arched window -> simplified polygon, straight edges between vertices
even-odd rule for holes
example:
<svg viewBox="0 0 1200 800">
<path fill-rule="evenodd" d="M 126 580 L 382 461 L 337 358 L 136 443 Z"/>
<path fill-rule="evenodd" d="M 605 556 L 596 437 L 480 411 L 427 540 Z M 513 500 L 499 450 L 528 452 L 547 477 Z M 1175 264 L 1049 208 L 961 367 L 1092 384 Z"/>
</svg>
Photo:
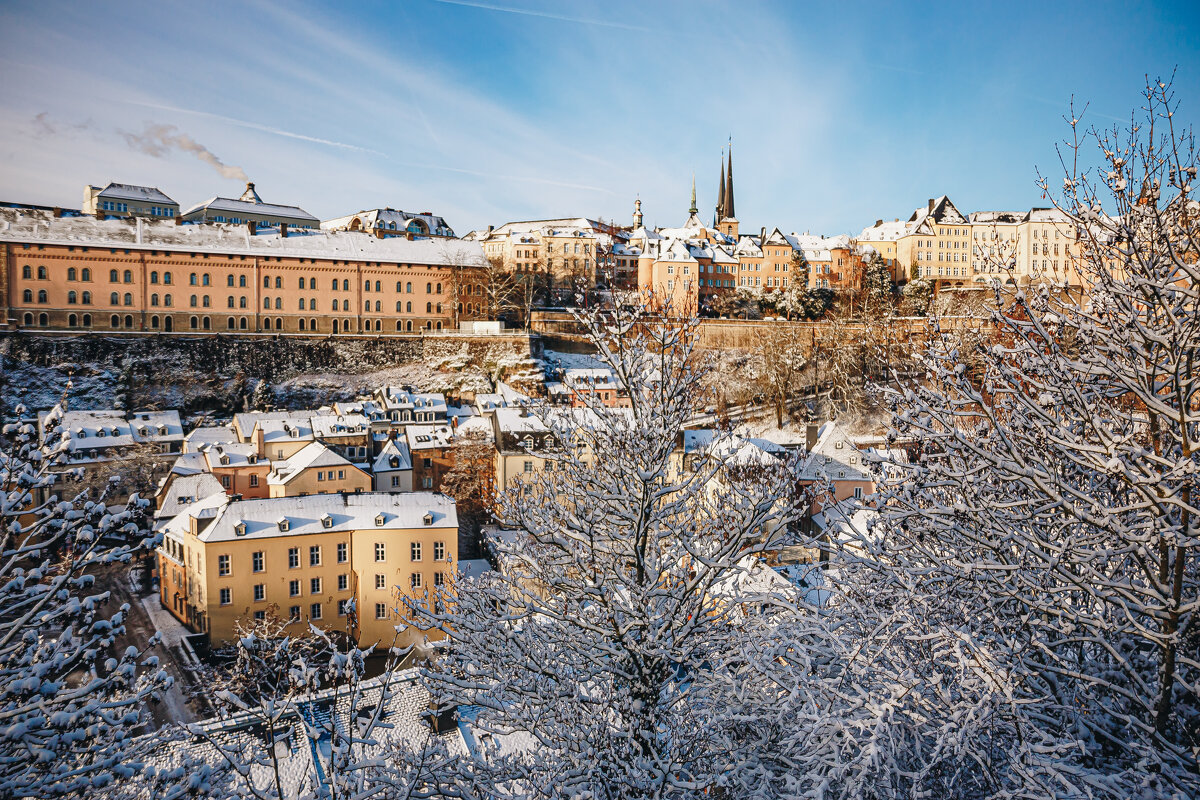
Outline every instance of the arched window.
<svg viewBox="0 0 1200 800">
<path fill-rule="evenodd" d="M 412 313 L 412 303 L 411 301 L 407 301 L 405 305 L 405 309 L 406 313 Z"/>
<path fill-rule="evenodd" d="M 335 298 L 332 301 L 332 311 L 336 311 L 340 310 L 340 303 L 339 299 Z"/>
<path fill-rule="evenodd" d="M 153 315 L 151 318 L 151 329 L 158 329 L 160 324 L 159 316 Z"/>
<path fill-rule="evenodd" d="M 78 323 L 77 315 L 71 313 L 68 317 L 68 323 L 69 327 L 77 327 L 77 321 Z"/>
<path fill-rule="evenodd" d="M 158 275 L 158 271 L 151 271 L 150 276 L 150 284 L 156 284 L 159 282 Z"/>
<path fill-rule="evenodd" d="M 305 319 L 301 318 L 298 323 L 299 330 L 304 331 L 306 328 L 306 323 Z"/>
<path fill-rule="evenodd" d="M 433 311 L 433 305 L 431 302 L 427 302 L 427 313 L 432 313 Z"/>
<path fill-rule="evenodd" d="M 32 267 L 29 265 L 24 265 L 22 269 L 22 277 L 25 279 L 32 279 L 33 272 L 32 271 Z"/>
<path fill-rule="evenodd" d="M 159 306 L 159 296 L 156 292 L 150 296 L 150 306 Z"/>
<path fill-rule="evenodd" d="M 377 319 L 376 321 L 375 319 L 375 330 L 380 333 L 382 326 L 382 320 Z"/>
<path fill-rule="evenodd" d="M 69 281 L 73 281 L 77 280 L 77 270 L 73 267 L 69 267 L 67 273 L 67 278 Z"/>
<path fill-rule="evenodd" d="M 69 304 L 77 304 L 77 293 L 73 290 L 68 292 L 67 300 Z"/>
<path fill-rule="evenodd" d="M 211 297 L 205 294 L 202 298 L 202 303 L 203 307 L 207 308 L 211 307 Z"/>
<path fill-rule="evenodd" d="M 198 329 L 198 318 L 195 316 L 190 316 L 190 329 Z"/>
<path fill-rule="evenodd" d="M 210 286 L 211 284 L 210 274 L 206 273 L 202 275 L 202 286 Z"/>
<path fill-rule="evenodd" d="M 33 326 L 33 315 L 30 313 L 26 313 L 24 316 L 24 325 L 29 326 Z"/>
<path fill-rule="evenodd" d="M 244 309 L 248 307 L 247 303 L 247 299 L 244 295 L 239 298 L 239 308 Z"/>
<path fill-rule="evenodd" d="M 263 324 L 264 330 L 271 330 L 271 318 L 267 317 L 263 319 Z"/>
<path fill-rule="evenodd" d="M 441 294 L 442 292 L 442 285 L 439 281 L 436 286 L 436 293 Z"/>
<path fill-rule="evenodd" d="M 396 305 L 396 309 L 395 309 L 397 313 L 401 312 L 402 308 L 402 302 L 397 300 Z"/>
<path fill-rule="evenodd" d="M 83 327 L 91 327 L 92 323 L 92 318 L 90 314 L 84 314 L 82 318 L 82 323 Z"/>
<path fill-rule="evenodd" d="M 318 330 L 317 319 L 310 319 L 310 327 L 311 331 L 315 332 Z"/>
<path fill-rule="evenodd" d="M 90 268 L 83 268 L 81 271 L 81 279 L 84 281 L 91 281 L 91 273 Z"/>
<path fill-rule="evenodd" d="M 402 291 L 402 282 L 398 281 L 397 280 L 396 287 L 396 292 L 399 293 Z"/>
<path fill-rule="evenodd" d="M 173 304 L 172 295 L 168 294 L 164 294 L 164 306 L 170 307 L 174 305 Z"/>
<path fill-rule="evenodd" d="M 282 289 L 282 276 L 275 276 L 275 289 Z"/>
<path fill-rule="evenodd" d="M 110 272 L 110 282 L 115 283 L 119 281 L 119 274 L 117 269 L 111 269 Z"/>
<path fill-rule="evenodd" d="M 227 277 L 227 287 L 234 287 L 235 283 L 235 277 L 230 273 Z"/>
<path fill-rule="evenodd" d="M 299 279 L 299 287 L 301 290 L 306 289 L 306 278 L 302 276 Z"/>
<path fill-rule="evenodd" d="M 339 288 L 339 280 L 335 278 L 332 281 L 332 289 L 336 292 Z"/>
<path fill-rule="evenodd" d="M 377 312 L 381 312 L 381 301 L 377 300 L 375 302 L 375 309 L 373 309 Z"/>
<path fill-rule="evenodd" d="M 43 280 L 47 279 L 47 271 L 45 266 L 38 266 L 37 273 L 39 279 Z"/>
<path fill-rule="evenodd" d="M 198 307 L 198 295 L 190 295 L 190 307 Z"/>
<path fill-rule="evenodd" d="M 125 293 L 123 298 L 125 306 L 133 306 L 133 298 L 131 293 Z"/>
<path fill-rule="evenodd" d="M 92 299 L 90 291 L 84 291 L 82 294 L 82 300 L 83 304 L 92 304 Z"/>
<path fill-rule="evenodd" d="M 210 317 L 206 316 L 202 318 L 202 326 L 204 330 L 208 330 L 211 328 Z"/>
<path fill-rule="evenodd" d="M 306 310 L 306 299 L 304 298 L 300 298 L 299 301 L 299 309 L 302 310 Z"/>
<path fill-rule="evenodd" d="M 113 291 L 110 295 L 110 305 L 119 305 L 119 294 Z"/>
<path fill-rule="evenodd" d="M 115 329 L 120 327 L 120 319 L 118 315 L 112 315 L 110 320 L 111 324 L 111 327 Z"/>
<path fill-rule="evenodd" d="M 123 283 L 132 283 L 133 279 L 132 276 L 132 272 L 129 270 L 125 270 L 123 274 Z"/>
<path fill-rule="evenodd" d="M 378 279 L 375 282 L 375 292 L 380 292 L 381 290 L 381 283 Z"/>
<path fill-rule="evenodd" d="M 264 276 L 263 281 L 263 287 L 266 288 L 270 288 L 270 277 L 268 276 Z"/>
<path fill-rule="evenodd" d="M 426 292 L 428 294 L 432 293 L 432 283 L 427 283 Z"/>
<path fill-rule="evenodd" d="M 164 272 L 163 277 L 163 281 L 164 285 L 170 285 L 173 283 L 172 278 L 172 274 L 169 272 Z"/>
<path fill-rule="evenodd" d="M 344 278 L 343 283 L 343 287 L 342 287 L 344 291 L 349 291 L 350 289 L 349 280 Z"/>
<path fill-rule="evenodd" d="M 310 298 L 309 304 L 310 310 L 314 311 L 317 310 L 317 302 L 316 298 Z"/>
<path fill-rule="evenodd" d="M 235 330 L 235 320 L 232 316 L 227 319 L 227 329 L 231 330 Z"/>
<path fill-rule="evenodd" d="M 364 303 L 364 311 L 370 311 L 370 300 L 365 300 Z"/>
<path fill-rule="evenodd" d="M 48 327 L 49 321 L 48 314 L 42 312 L 39 316 L 39 326 L 44 327 Z"/>
<path fill-rule="evenodd" d="M 277 297 L 274 302 L 274 307 L 277 311 L 281 309 L 281 298 Z"/>
<path fill-rule="evenodd" d="M 317 279 L 315 275 L 310 278 L 310 287 L 315 290 L 317 287 Z"/>
<path fill-rule="evenodd" d="M 406 293 L 412 293 L 413 289 L 412 288 L 412 283 L 407 281 L 406 286 Z"/>
<path fill-rule="evenodd" d="M 124 324 L 126 328 L 133 329 L 133 317 L 127 314 L 124 318 Z"/>
<path fill-rule="evenodd" d="M 440 303 L 436 304 L 436 312 L 440 314 L 443 313 L 442 305 L 443 304 Z"/>
<path fill-rule="evenodd" d="M 264 309 L 271 309 L 271 301 L 269 297 L 264 297 L 263 301 L 264 305 Z"/>
<path fill-rule="evenodd" d="M 247 330 L 247 317 L 239 317 L 239 330 Z"/>
<path fill-rule="evenodd" d="M 197 277 L 197 273 L 191 273 L 189 277 L 189 284 L 194 286 L 198 284 Z"/>
<path fill-rule="evenodd" d="M 282 330 L 284 326 L 282 318 L 276 318 L 275 322 L 276 330 Z"/>
<path fill-rule="evenodd" d="M 28 303 L 33 303 L 33 291 L 30 289 L 24 289 L 22 293 L 23 302 Z"/>
<path fill-rule="evenodd" d="M 227 308 L 235 308 L 235 298 L 232 296 L 227 296 Z"/>
<path fill-rule="evenodd" d="M 349 319 L 343 319 L 343 331 L 347 333 L 351 332 L 351 325 Z"/>
<path fill-rule="evenodd" d="M 396 331 L 398 332 L 402 332 L 403 326 L 403 321 L 397 319 L 396 324 Z"/>
<path fill-rule="evenodd" d="M 442 323 L 443 322 L 439 321 L 436 324 L 436 329 L 438 330 L 442 330 Z"/>
</svg>

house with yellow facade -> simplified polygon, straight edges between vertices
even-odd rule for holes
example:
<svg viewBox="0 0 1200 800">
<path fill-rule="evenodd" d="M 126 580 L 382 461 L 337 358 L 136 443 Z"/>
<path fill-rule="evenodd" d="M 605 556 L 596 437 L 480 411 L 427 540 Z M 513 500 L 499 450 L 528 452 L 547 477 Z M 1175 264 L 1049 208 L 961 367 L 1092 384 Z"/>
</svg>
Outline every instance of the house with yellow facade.
<svg viewBox="0 0 1200 800">
<path fill-rule="evenodd" d="M 221 493 L 187 505 L 163 528 L 164 539 L 157 551 L 162 606 L 192 630 L 209 636 L 213 646 L 233 641 L 239 620 L 250 625 L 272 613 L 285 619 L 294 635 L 306 635 L 310 625 L 345 634 L 361 646 L 376 644 L 404 646 L 420 641 L 429 633 L 407 626 L 403 599 L 426 602 L 451 588 L 458 558 L 458 519 L 453 499 L 431 492 L 393 494 L 326 494 L 236 501 Z"/>
</svg>

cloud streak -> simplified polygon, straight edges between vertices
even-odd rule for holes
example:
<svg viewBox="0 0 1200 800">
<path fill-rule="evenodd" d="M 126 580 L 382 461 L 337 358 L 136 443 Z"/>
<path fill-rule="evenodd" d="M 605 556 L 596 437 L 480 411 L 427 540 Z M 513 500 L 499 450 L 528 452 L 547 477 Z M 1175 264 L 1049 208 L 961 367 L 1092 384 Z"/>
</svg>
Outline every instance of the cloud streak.
<svg viewBox="0 0 1200 800">
<path fill-rule="evenodd" d="M 614 21 L 570 16 L 534 10 L 494 4 L 469 0 L 432 0 L 438 3 L 503 13 L 540 18 L 569 23 L 649 33 L 652 29 Z"/>
<path fill-rule="evenodd" d="M 177 151 L 191 154 L 214 169 L 225 178 L 245 182 L 249 180 L 247 175 L 241 167 L 227 164 L 206 147 L 173 125 L 159 124 L 146 124 L 144 131 L 140 134 L 127 131 L 118 131 L 130 147 L 153 157 L 162 158 L 172 151 Z"/>
</svg>

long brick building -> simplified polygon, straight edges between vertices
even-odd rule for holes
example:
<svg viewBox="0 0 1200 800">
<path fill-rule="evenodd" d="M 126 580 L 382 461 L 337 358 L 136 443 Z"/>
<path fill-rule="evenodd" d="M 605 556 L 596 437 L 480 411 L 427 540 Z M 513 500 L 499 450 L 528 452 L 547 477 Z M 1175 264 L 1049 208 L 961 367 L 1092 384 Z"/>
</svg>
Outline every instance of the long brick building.
<svg viewBox="0 0 1200 800">
<path fill-rule="evenodd" d="M 60 215 L 54 211 L 0 208 L 0 329 L 41 329 L 157 332 L 252 332 L 313 334 L 408 333 L 456 327 L 458 322 L 479 318 L 485 305 L 477 270 L 485 261 L 480 243 L 454 239 L 383 237 L 356 231 L 289 230 L 286 225 L 183 224 L 180 219 L 108 218 Z"/>
</svg>

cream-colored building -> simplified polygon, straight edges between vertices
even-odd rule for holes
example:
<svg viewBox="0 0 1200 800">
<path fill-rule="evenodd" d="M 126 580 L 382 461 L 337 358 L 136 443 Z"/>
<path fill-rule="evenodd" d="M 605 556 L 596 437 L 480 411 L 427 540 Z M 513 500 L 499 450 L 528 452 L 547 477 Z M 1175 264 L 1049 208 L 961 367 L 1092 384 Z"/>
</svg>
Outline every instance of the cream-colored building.
<svg viewBox="0 0 1200 800">
<path fill-rule="evenodd" d="M 370 492 L 373 487 L 372 476 L 320 441 L 313 441 L 285 460 L 275 461 L 267 480 L 270 497 L 291 497 L 340 492 L 347 493 Z"/>
<path fill-rule="evenodd" d="M 1031 282 L 1046 281 L 1059 285 L 1067 283 L 1073 286 L 1082 286 L 1082 279 L 1073 262 L 1079 255 L 1079 246 L 1074 225 L 1064 213 L 1056 209 L 1034 208 L 1027 212 L 976 212 L 971 214 L 972 230 L 972 268 L 975 281 L 1010 283 L 1024 285 Z"/>
<path fill-rule="evenodd" d="M 916 277 L 927 279 L 939 286 L 967 285 L 973 277 L 971 263 L 972 227 L 969 219 L 957 209 L 946 195 L 929 200 L 926 207 L 917 209 L 907 222 L 905 235 L 897 240 L 897 257 L 902 265 L 908 265 L 910 272 L 915 267 Z"/>
<path fill-rule="evenodd" d="M 328 630 L 345 632 L 359 643 L 405 646 L 421 640 L 427 633 L 405 626 L 402 598 L 423 600 L 452 586 L 457 562 L 458 521 L 454 501 L 444 495 L 422 492 L 399 494 L 333 494 L 237 501 L 221 493 L 188 505 L 166 525 L 158 554 L 162 605 L 193 630 L 209 634 L 214 645 L 231 642 L 239 619 L 251 624 L 273 612 L 289 622 L 296 635 L 306 635 L 309 623 Z"/>
<path fill-rule="evenodd" d="M 110 183 L 104 187 L 89 185 L 84 188 L 82 210 L 84 214 L 106 217 L 136 217 L 172 218 L 179 215 L 179 204 L 157 188 L 117 183 Z"/>
</svg>

